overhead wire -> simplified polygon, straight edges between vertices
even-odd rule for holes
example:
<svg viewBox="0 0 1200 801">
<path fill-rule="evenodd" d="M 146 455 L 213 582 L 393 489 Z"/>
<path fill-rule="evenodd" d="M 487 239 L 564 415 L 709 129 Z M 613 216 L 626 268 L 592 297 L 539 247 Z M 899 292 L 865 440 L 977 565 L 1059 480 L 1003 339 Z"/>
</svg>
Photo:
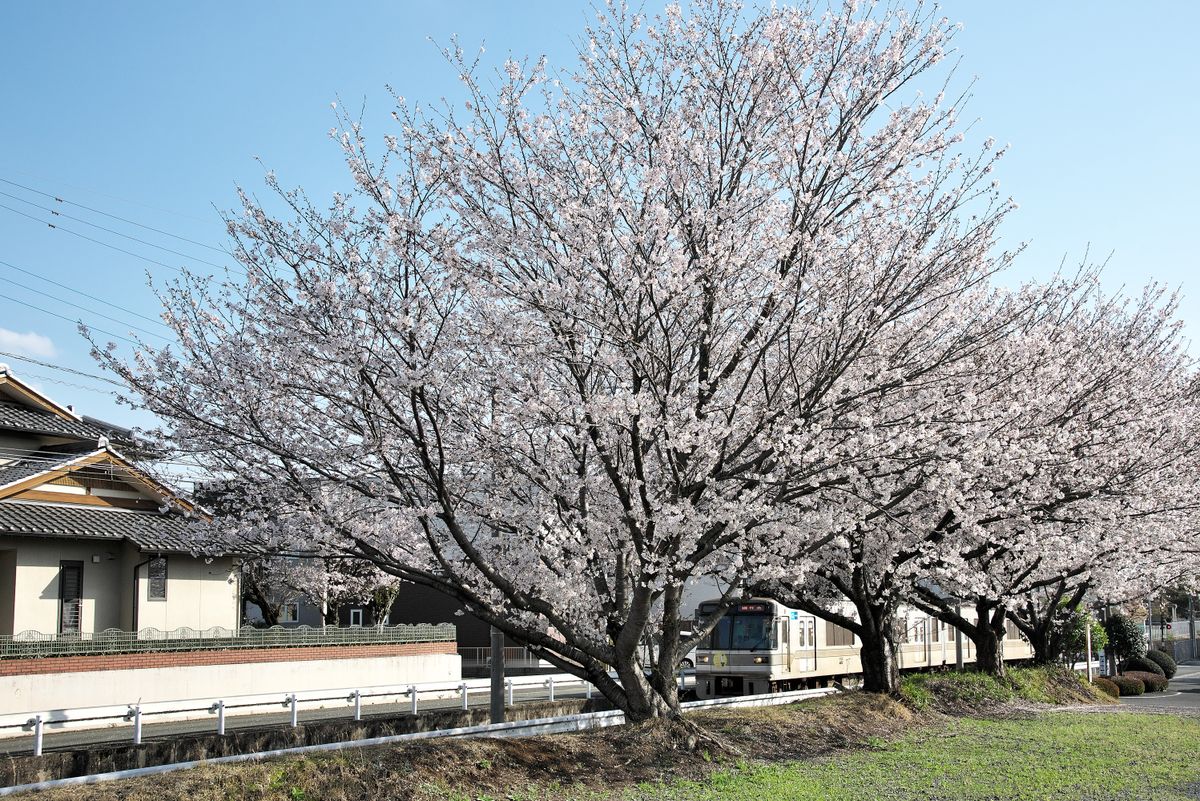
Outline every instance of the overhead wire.
<svg viewBox="0 0 1200 801">
<path fill-rule="evenodd" d="M 103 197 L 123 203 L 134 205 L 182 218 L 202 222 L 206 222 L 202 218 L 170 209 L 152 205 L 68 183 L 60 180 L 37 175 L 21 170 L 8 167 L 6 170 L 35 180 L 58 184 L 89 194 Z M 27 187 L 11 180 L 0 178 L 0 181 L 61 200 L 58 196 Z M 69 203 L 83 208 L 87 207 L 71 201 L 63 200 L 61 202 Z M 204 247 L 213 247 L 208 244 Z"/>
<path fill-rule="evenodd" d="M 37 273 L 0 259 L 0 264 L 79 295 L 147 321 L 171 330 L 168 326 L 160 320 L 140 313 L 111 301 L 103 299 L 41 275 Z"/>
<path fill-rule="evenodd" d="M 123 384 L 107 377 L 55 364 L 24 355 L 4 351 L 0 351 L 0 357 L 4 357 L 26 362 L 67 373 L 73 374 L 111 384 L 121 388 L 125 388 Z"/>
<path fill-rule="evenodd" d="M 19 299 L 8 296 L 0 293 L 0 299 L 4 299 L 69 322 L 81 324 L 82 320 L 76 320 L 61 314 L 43 308 Z M 138 346 L 140 343 L 132 339 L 98 327 L 88 326 L 93 330 L 106 335 L 114 337 L 132 345 Z"/>
<path fill-rule="evenodd" d="M 80 238 L 156 265 L 184 274 L 185 270 L 113 245 L 53 223 L 43 220 L 19 210 L 0 203 L 0 208 L 45 225 L 53 229 L 65 232 Z"/>
<path fill-rule="evenodd" d="M 225 265 L 219 264 L 188 254 L 100 225 L 78 217 L 73 216 L 6 192 L 0 191 L 0 195 L 29 205 L 56 216 L 71 220 L 130 240 L 148 246 L 176 255 L 191 261 L 197 262 L 221 269 L 225 269 Z"/>
<path fill-rule="evenodd" d="M 11 279 L 0 276 L 0 280 L 63 304 L 68 305 L 110 321 L 123 325 L 129 326 L 130 328 L 151 336 L 157 337 L 165 341 L 172 341 L 166 336 L 140 327 L 98 311 L 80 305 L 51 294 L 36 289 Z"/>
</svg>

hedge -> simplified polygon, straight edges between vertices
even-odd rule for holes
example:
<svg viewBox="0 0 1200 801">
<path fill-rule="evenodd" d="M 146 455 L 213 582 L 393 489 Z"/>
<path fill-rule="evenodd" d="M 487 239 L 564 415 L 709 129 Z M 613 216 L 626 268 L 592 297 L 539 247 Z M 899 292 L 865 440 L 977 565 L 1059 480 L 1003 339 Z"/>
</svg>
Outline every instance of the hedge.
<svg viewBox="0 0 1200 801">
<path fill-rule="evenodd" d="M 1124 674 L 1127 678 L 1138 680 L 1142 682 L 1144 686 L 1145 692 L 1160 692 L 1166 689 L 1169 683 L 1166 678 L 1155 673 L 1136 671 L 1129 671 Z"/>
<path fill-rule="evenodd" d="M 1173 678 L 1177 671 L 1177 664 L 1173 657 L 1165 652 L 1157 649 L 1148 651 L 1146 656 L 1160 667 L 1168 680 Z"/>
<path fill-rule="evenodd" d="M 1120 672 L 1124 674 L 1131 672 L 1144 672 L 1153 673 L 1166 679 L 1166 674 L 1163 668 L 1156 662 L 1144 656 L 1142 657 L 1132 657 L 1120 665 Z"/>
<path fill-rule="evenodd" d="M 1100 676 L 1093 678 L 1093 685 L 1098 689 L 1111 697 L 1116 698 L 1120 696 L 1120 691 L 1118 686 L 1113 682 L 1107 678 Z"/>
<path fill-rule="evenodd" d="M 1145 691 L 1145 685 L 1141 680 L 1121 675 L 1103 677 L 1118 687 L 1120 696 L 1133 696 L 1142 695 Z"/>
</svg>

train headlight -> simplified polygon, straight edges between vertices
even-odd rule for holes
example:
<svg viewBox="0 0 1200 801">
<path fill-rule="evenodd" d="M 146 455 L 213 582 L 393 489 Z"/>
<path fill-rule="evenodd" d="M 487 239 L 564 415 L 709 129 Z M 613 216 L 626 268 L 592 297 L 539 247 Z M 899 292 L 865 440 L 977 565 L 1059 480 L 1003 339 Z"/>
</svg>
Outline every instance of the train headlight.
<svg viewBox="0 0 1200 801">
<path fill-rule="evenodd" d="M 698 658 L 699 663 L 704 664 L 708 664 L 710 661 L 710 655 L 700 655 Z"/>
<path fill-rule="evenodd" d="M 757 656 L 753 658 L 753 664 L 764 664 L 768 661 L 767 657 L 761 656 Z"/>
</svg>

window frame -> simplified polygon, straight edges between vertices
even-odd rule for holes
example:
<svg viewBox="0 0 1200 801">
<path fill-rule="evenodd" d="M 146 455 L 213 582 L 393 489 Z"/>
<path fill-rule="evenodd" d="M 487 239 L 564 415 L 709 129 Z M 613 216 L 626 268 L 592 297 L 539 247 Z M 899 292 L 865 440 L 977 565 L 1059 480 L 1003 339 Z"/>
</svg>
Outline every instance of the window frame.
<svg viewBox="0 0 1200 801">
<path fill-rule="evenodd" d="M 146 568 L 146 601 L 161 602 L 166 602 L 168 598 L 169 570 L 167 556 L 161 555 L 147 561 Z M 156 595 L 154 589 L 155 576 L 151 573 L 157 563 L 162 565 L 162 573 L 161 580 L 162 588 L 161 595 Z"/>
</svg>

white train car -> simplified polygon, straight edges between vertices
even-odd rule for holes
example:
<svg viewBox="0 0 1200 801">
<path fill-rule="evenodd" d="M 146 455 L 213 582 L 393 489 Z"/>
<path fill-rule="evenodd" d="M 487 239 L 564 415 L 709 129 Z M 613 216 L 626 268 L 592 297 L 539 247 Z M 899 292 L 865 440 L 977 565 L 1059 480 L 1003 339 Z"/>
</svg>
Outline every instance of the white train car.
<svg viewBox="0 0 1200 801">
<path fill-rule="evenodd" d="M 831 681 L 843 681 L 861 674 L 860 642 L 848 629 L 766 598 L 755 598 L 733 606 L 696 650 L 695 679 L 699 699 L 775 692 L 828 685 Z M 903 627 L 898 647 L 900 670 L 925 669 L 956 665 L 956 647 L 953 627 L 914 609 L 902 608 L 898 617 Z M 1031 658 L 1033 651 L 1010 622 L 1002 648 L 1006 661 Z M 697 611 L 697 620 L 713 613 L 719 606 L 716 601 L 702 602 Z M 962 637 L 963 662 L 974 662 L 974 650 L 968 637 Z"/>
</svg>

